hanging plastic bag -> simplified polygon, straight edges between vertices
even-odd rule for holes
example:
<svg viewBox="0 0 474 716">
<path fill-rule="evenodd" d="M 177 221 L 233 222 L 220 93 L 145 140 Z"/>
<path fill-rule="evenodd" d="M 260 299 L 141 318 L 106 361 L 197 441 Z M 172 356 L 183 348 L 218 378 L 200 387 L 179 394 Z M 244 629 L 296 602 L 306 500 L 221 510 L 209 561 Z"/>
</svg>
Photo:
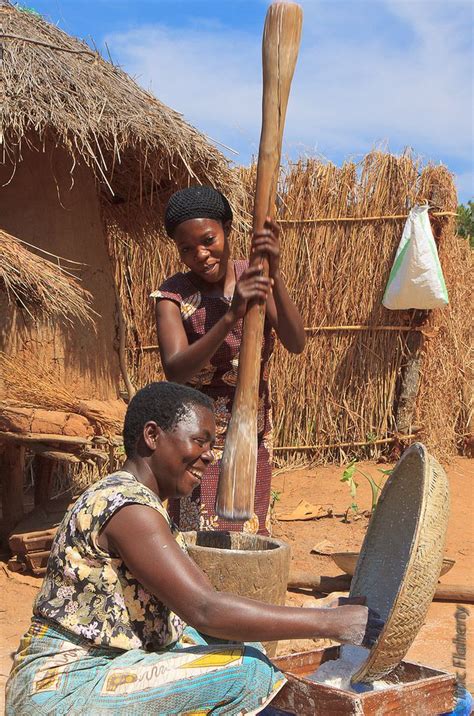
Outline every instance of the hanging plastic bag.
<svg viewBox="0 0 474 716">
<path fill-rule="evenodd" d="M 386 308 L 394 310 L 407 309 L 431 309 L 445 306 L 449 301 L 446 287 L 428 215 L 428 205 L 412 207 L 407 219 L 385 291 L 382 303 Z"/>
</svg>

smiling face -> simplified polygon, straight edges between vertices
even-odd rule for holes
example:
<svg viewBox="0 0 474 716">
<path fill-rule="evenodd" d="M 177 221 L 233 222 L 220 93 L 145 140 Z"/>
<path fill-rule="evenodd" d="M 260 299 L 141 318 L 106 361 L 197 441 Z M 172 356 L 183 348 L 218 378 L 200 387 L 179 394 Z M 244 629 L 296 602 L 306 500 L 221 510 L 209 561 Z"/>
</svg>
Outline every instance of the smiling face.
<svg viewBox="0 0 474 716">
<path fill-rule="evenodd" d="M 229 256 L 229 249 L 228 236 L 230 232 L 231 222 L 227 222 L 224 226 L 220 221 L 206 218 L 188 219 L 180 224 L 175 228 L 172 237 L 178 249 L 180 257 L 187 267 L 200 278 L 209 283 L 216 283 L 225 278 Z"/>
<path fill-rule="evenodd" d="M 202 406 L 196 405 L 189 407 L 186 413 L 176 426 L 169 431 L 165 431 L 157 427 L 155 423 L 147 423 L 144 428 L 144 438 L 147 443 L 151 440 L 155 448 L 150 459 L 150 466 L 158 483 L 160 498 L 165 499 L 172 497 L 184 497 L 190 495 L 195 488 L 200 485 L 203 473 L 208 466 L 214 460 L 212 450 L 215 440 L 215 421 L 213 412 Z"/>
</svg>

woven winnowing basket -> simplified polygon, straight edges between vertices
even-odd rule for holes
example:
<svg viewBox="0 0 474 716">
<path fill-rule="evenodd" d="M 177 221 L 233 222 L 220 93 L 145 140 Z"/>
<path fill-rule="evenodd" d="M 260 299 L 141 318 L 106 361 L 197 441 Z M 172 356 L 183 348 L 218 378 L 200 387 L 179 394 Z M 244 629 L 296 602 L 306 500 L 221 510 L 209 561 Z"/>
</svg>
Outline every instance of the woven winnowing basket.
<svg viewBox="0 0 474 716">
<path fill-rule="evenodd" d="M 385 622 L 383 630 L 365 662 L 352 678 L 353 682 L 370 682 L 387 676 L 402 660 L 423 624 L 428 609 L 434 595 L 441 568 L 449 510 L 449 487 L 447 477 L 443 469 L 421 443 L 415 443 L 404 452 L 382 491 L 364 541 L 352 582 L 350 596 L 365 596 L 369 607 L 377 611 Z"/>
</svg>

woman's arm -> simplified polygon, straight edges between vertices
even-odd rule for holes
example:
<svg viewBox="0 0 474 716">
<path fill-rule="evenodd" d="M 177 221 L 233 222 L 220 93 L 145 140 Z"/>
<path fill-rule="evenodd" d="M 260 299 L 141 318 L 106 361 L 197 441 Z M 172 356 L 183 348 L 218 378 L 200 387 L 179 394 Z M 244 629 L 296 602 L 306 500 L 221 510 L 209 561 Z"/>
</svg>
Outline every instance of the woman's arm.
<svg viewBox="0 0 474 716">
<path fill-rule="evenodd" d="M 376 638 L 381 628 L 381 621 L 369 617 L 369 611 L 365 606 L 353 605 L 333 608 L 307 609 L 274 606 L 228 593 L 215 591 L 206 576 L 176 543 L 164 518 L 153 509 L 140 505 L 129 505 L 124 507 L 113 516 L 104 529 L 99 540 L 103 548 L 120 556 L 136 579 L 150 592 L 177 614 L 188 624 L 208 635 L 231 640 L 253 641 L 319 637 L 336 639 L 342 643 L 367 644 Z"/>
<path fill-rule="evenodd" d="M 254 234 L 252 242 L 252 251 L 257 253 L 268 254 L 270 275 L 273 281 L 273 290 L 267 299 L 267 315 L 280 340 L 288 351 L 299 354 L 303 351 L 306 341 L 304 326 L 301 316 L 295 304 L 289 296 L 285 283 L 280 273 L 279 264 L 280 249 L 279 244 L 279 226 L 268 217 L 263 231 Z"/>
<path fill-rule="evenodd" d="M 210 360 L 238 319 L 229 311 L 200 338 L 190 345 L 183 326 L 179 307 L 171 300 L 162 299 L 157 301 L 156 312 L 157 335 L 163 369 L 168 380 L 180 383 L 185 383 L 198 373 Z"/>
<path fill-rule="evenodd" d="M 163 368 L 167 379 L 180 383 L 187 382 L 201 370 L 210 360 L 235 324 L 245 313 L 248 301 L 253 299 L 266 300 L 270 290 L 270 279 L 259 276 L 259 267 L 250 267 L 243 273 L 235 287 L 232 303 L 225 315 L 220 319 L 201 337 L 190 345 L 183 326 L 179 306 L 171 300 L 164 299 L 158 300 L 156 304 L 156 320 L 158 341 Z"/>
</svg>

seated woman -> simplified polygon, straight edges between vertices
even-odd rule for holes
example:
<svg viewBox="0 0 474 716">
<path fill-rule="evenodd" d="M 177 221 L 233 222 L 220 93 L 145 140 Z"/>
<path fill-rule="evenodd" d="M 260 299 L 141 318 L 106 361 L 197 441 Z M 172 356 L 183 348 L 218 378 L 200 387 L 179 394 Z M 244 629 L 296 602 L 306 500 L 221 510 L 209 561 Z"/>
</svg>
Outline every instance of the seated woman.
<svg viewBox="0 0 474 716">
<path fill-rule="evenodd" d="M 320 637 L 332 638 L 343 643 L 372 645 L 383 624 L 361 603 L 322 609 L 306 609 L 274 606 L 216 590 L 187 554 L 184 539 L 165 511 L 161 500 L 190 494 L 213 459 L 215 424 L 211 399 L 192 388 L 164 382 L 150 384 L 135 395 L 128 408 L 124 426 L 125 461 L 123 469 L 100 480 L 85 491 L 68 512 L 56 533 L 44 582 L 34 605 L 32 624 L 21 641 L 7 685 L 6 716 L 77 714 L 257 714 L 275 695 L 286 679 L 266 656 L 260 644 L 251 641 Z"/>
</svg>

